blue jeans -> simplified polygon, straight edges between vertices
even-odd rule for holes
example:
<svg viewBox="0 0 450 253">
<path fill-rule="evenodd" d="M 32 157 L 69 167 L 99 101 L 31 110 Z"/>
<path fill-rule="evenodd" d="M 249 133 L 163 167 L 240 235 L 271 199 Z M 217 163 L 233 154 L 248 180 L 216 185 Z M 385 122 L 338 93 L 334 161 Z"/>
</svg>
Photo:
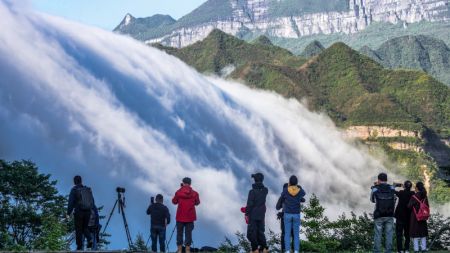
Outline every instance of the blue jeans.
<svg viewBox="0 0 450 253">
<path fill-rule="evenodd" d="M 381 253 L 383 230 L 385 234 L 385 251 L 386 253 L 390 253 L 392 250 L 393 238 L 394 228 L 393 230 L 394 218 L 392 217 L 382 217 L 374 220 L 374 253 Z"/>
<path fill-rule="evenodd" d="M 285 213 L 284 216 L 284 221 L 285 231 L 291 231 L 292 228 L 293 230 L 294 251 L 299 251 L 300 247 L 299 235 L 300 225 L 300 214 L 293 214 Z M 285 236 L 284 240 L 285 244 L 285 248 L 286 250 L 291 248 L 291 233 L 289 232 L 285 232 Z"/>
</svg>

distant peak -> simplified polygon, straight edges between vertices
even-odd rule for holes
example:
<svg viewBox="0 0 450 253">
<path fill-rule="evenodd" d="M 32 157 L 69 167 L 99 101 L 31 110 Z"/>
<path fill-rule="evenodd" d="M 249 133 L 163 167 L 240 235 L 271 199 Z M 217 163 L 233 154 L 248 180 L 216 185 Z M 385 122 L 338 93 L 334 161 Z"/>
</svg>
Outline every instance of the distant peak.
<svg viewBox="0 0 450 253">
<path fill-rule="evenodd" d="M 129 13 L 127 13 L 124 18 L 122 24 L 125 26 L 129 25 L 135 18 Z"/>
<path fill-rule="evenodd" d="M 312 57 L 318 55 L 324 51 L 325 49 L 324 47 L 319 41 L 315 40 L 314 41 L 307 45 L 304 50 L 301 54 L 301 56 L 306 57 Z"/>
<path fill-rule="evenodd" d="M 269 38 L 266 36 L 262 35 L 260 36 L 252 42 L 255 44 L 265 45 L 269 46 L 273 45 L 273 44 Z"/>
</svg>

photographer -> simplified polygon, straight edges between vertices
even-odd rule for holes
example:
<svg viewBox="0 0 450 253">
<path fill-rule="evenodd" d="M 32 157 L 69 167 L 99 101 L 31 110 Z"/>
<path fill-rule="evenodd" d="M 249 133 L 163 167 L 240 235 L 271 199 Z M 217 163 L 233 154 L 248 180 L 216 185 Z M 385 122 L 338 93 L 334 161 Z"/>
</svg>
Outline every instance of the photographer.
<svg viewBox="0 0 450 253">
<path fill-rule="evenodd" d="M 285 247 L 285 234 L 284 215 L 284 201 L 283 196 L 280 196 L 278 200 L 276 205 L 276 209 L 277 211 L 281 210 L 281 211 L 277 213 L 277 218 L 280 222 L 281 234 L 281 252 L 283 252 L 287 251 Z M 286 183 L 283 186 L 283 188 L 282 192 L 286 190 L 290 184 Z M 294 244 L 293 240 L 291 240 L 290 245 L 291 243 L 291 247 L 290 247 L 293 252 L 294 248 Z M 291 238 L 293 239 L 294 238 L 294 234 L 293 227 L 290 232 L 291 234 Z M 303 203 L 305 202 L 305 198 L 302 198 L 300 202 Z"/>
<path fill-rule="evenodd" d="M 282 201 L 284 204 L 283 212 L 284 210 L 284 223 L 285 229 L 284 237 L 285 249 L 287 253 L 291 252 L 290 251 L 291 242 L 292 234 L 285 231 L 289 231 L 293 230 L 294 253 L 298 253 L 300 248 L 300 242 L 299 238 L 300 230 L 300 205 L 302 200 L 305 195 L 305 191 L 298 184 L 298 180 L 296 176 L 292 175 L 289 180 L 289 184 L 288 187 L 284 189 L 281 195 Z"/>
<path fill-rule="evenodd" d="M 391 252 L 393 239 L 393 234 L 394 212 L 396 200 L 395 190 L 393 186 L 387 183 L 388 178 L 386 173 L 380 173 L 378 176 L 378 180 L 372 188 L 370 200 L 375 203 L 374 218 L 374 253 L 380 253 L 382 245 L 381 244 L 383 229 L 385 233 L 385 252 Z"/>
<path fill-rule="evenodd" d="M 247 237 L 251 244 L 252 252 L 258 253 L 260 249 L 265 253 L 268 253 L 268 248 L 265 235 L 265 224 L 266 202 L 266 198 L 268 194 L 268 188 L 265 187 L 263 183 L 264 177 L 262 173 L 257 173 L 252 175 L 255 182 L 252 186 L 252 188 L 249 192 L 247 201 L 246 212 L 246 216 L 249 217 L 249 222 L 247 232 Z"/>
<path fill-rule="evenodd" d="M 398 198 L 398 202 L 395 210 L 396 226 L 397 250 L 399 252 L 408 252 L 410 248 L 410 237 L 409 233 L 410 223 L 411 211 L 408 207 L 409 202 L 414 193 L 415 192 L 411 191 L 412 185 L 411 181 L 405 181 L 403 185 L 399 184 L 394 186 L 399 187 L 403 186 L 404 189 L 396 192 Z M 403 237 L 404 239 L 404 245 L 403 242 Z"/>
<path fill-rule="evenodd" d="M 87 239 L 88 243 L 87 248 L 92 248 L 92 243 L 93 245 L 91 234 L 88 227 L 92 209 L 95 207 L 94 199 L 90 188 L 83 185 L 81 176 L 76 175 L 73 180 L 74 182 L 74 186 L 71 190 L 69 197 L 68 203 L 67 216 L 70 216 L 73 211 L 74 215 L 77 250 L 83 250 L 83 236 Z"/>
<path fill-rule="evenodd" d="M 187 177 L 182 180 L 181 188 L 175 193 L 175 195 L 172 200 L 172 204 L 178 205 L 176 217 L 177 225 L 177 253 L 181 253 L 183 244 L 183 231 L 185 234 L 185 239 L 186 253 L 190 253 L 190 247 L 192 243 L 192 232 L 194 228 L 194 221 L 196 221 L 196 213 L 195 206 L 198 206 L 200 203 L 199 194 L 191 188 L 191 179 Z"/>
<path fill-rule="evenodd" d="M 423 182 L 417 182 L 415 186 L 415 194 L 411 198 L 408 205 L 412 212 L 410 220 L 410 236 L 413 240 L 414 252 L 419 252 L 419 247 L 423 252 L 427 251 L 427 238 L 429 234 L 428 229 L 427 220 L 429 219 L 430 211 L 430 207 L 427 195 L 427 191 Z"/>
<path fill-rule="evenodd" d="M 163 196 L 159 193 L 154 200 L 153 196 L 151 199 L 151 203 L 146 212 L 151 218 L 151 228 L 152 252 L 157 252 L 157 244 L 159 240 L 160 252 L 165 252 L 165 248 L 166 230 L 167 225 L 170 224 L 170 214 L 168 209 L 163 203 Z M 156 204 L 155 202 L 156 199 Z"/>
</svg>

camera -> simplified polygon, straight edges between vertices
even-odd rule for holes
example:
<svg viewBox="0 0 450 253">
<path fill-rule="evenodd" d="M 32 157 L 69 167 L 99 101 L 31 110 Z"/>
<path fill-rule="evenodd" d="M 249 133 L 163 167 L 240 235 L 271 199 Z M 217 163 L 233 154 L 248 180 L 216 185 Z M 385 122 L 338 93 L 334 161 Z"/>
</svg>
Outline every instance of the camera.
<svg viewBox="0 0 450 253">
<path fill-rule="evenodd" d="M 117 187 L 116 190 L 117 193 L 125 193 L 125 188 L 121 187 Z"/>
<path fill-rule="evenodd" d="M 278 212 L 277 215 L 277 220 L 282 220 L 284 216 L 284 213 L 282 212 Z"/>
<path fill-rule="evenodd" d="M 397 188 L 398 187 L 403 187 L 403 184 L 401 183 L 395 183 L 394 181 L 393 186 Z"/>
<path fill-rule="evenodd" d="M 150 200 L 151 204 L 153 204 L 155 203 L 155 197 L 152 197 L 150 198 L 151 202 Z"/>
</svg>

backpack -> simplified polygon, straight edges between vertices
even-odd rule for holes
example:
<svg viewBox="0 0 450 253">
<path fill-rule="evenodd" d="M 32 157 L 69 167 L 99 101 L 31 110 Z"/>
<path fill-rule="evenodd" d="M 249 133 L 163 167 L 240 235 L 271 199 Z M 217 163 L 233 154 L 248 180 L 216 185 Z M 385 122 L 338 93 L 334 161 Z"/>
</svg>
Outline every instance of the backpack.
<svg viewBox="0 0 450 253">
<path fill-rule="evenodd" d="M 417 209 L 413 207 L 413 210 L 417 221 L 425 221 L 429 219 L 430 215 L 430 210 L 429 206 L 425 203 L 426 199 L 425 197 L 422 201 L 414 195 L 413 198 L 415 198 L 417 202 L 418 200 L 419 206 L 419 210 L 415 210 Z"/>
<path fill-rule="evenodd" d="M 395 197 L 395 193 L 388 184 L 385 186 L 377 187 L 378 190 L 374 193 L 375 195 L 376 203 L 376 207 L 374 215 L 374 218 L 387 217 L 392 217 L 394 216 L 395 204 L 396 202 Z"/>
<path fill-rule="evenodd" d="M 94 200 L 91 188 L 83 186 L 83 187 L 78 188 L 76 189 L 76 193 L 77 205 L 79 209 L 85 211 L 89 211 L 93 209 L 94 207 Z"/>
</svg>

